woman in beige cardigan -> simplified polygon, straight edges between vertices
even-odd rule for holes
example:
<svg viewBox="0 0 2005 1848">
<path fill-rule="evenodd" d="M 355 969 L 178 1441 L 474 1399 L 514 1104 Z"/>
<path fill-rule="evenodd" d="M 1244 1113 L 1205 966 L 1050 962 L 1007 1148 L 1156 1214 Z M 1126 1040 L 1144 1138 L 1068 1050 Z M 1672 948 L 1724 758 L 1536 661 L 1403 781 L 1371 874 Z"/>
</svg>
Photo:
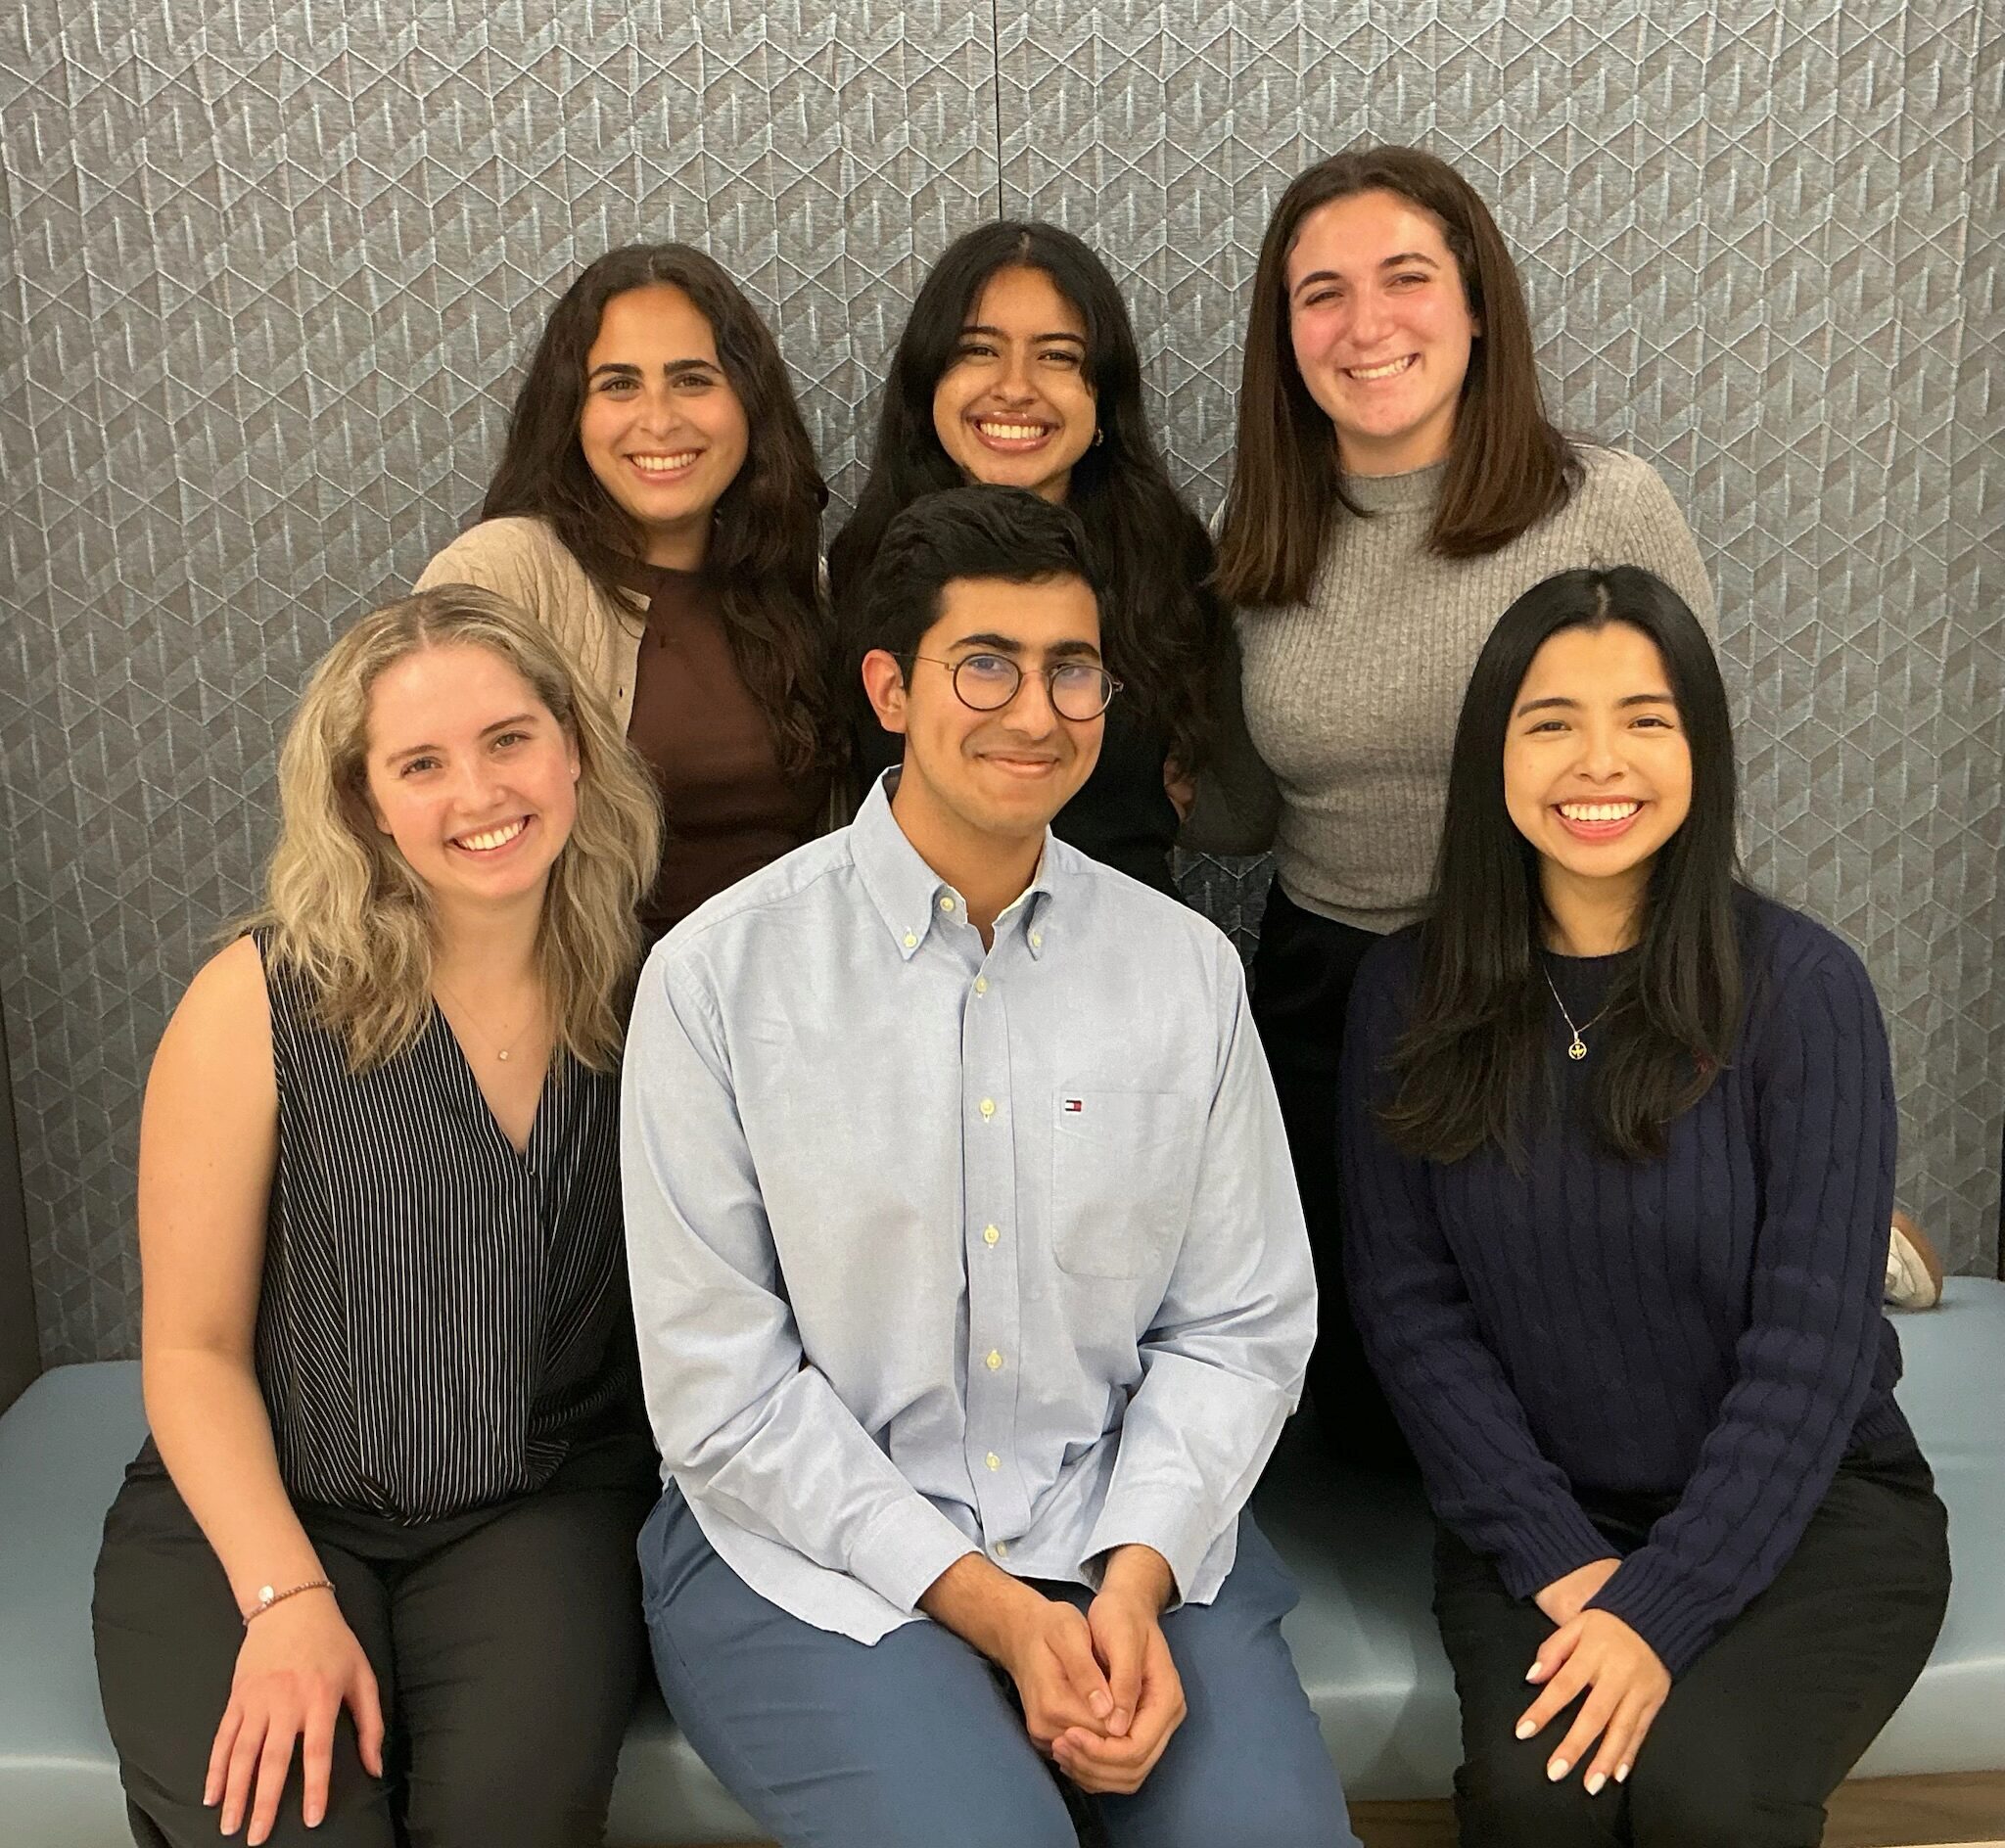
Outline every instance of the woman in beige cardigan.
<svg viewBox="0 0 2005 1848">
<path fill-rule="evenodd" d="M 616 249 L 584 269 L 552 310 L 514 406 L 502 457 L 475 525 L 430 562 L 418 586 L 472 581 L 510 597 L 548 627 L 608 698 L 660 786 L 667 824 L 661 872 L 640 912 L 651 940 L 715 894 L 812 836 L 823 822 L 841 757 L 840 729 L 829 718 L 832 640 L 818 579 L 818 519 L 827 495 L 777 347 L 755 310 L 715 260 L 685 245 Z"/>
</svg>

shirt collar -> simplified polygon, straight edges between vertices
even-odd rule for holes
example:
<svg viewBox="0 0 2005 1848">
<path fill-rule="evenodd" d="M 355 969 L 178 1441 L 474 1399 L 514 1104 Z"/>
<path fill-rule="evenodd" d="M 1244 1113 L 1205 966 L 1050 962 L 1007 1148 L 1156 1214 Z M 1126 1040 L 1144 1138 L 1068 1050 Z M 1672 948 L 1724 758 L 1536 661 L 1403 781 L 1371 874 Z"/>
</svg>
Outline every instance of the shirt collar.
<svg viewBox="0 0 2005 1848">
<path fill-rule="evenodd" d="M 849 831 L 852 857 L 864 887 L 903 958 L 909 961 L 938 918 L 948 914 L 942 901 L 952 901 L 954 915 L 959 915 L 961 899 L 953 887 L 939 877 L 914 849 L 892 813 L 889 798 L 899 772 L 895 766 L 882 774 L 866 795 Z M 997 921 L 1000 930 L 1020 923 L 1033 957 L 1042 955 L 1049 941 L 1048 911 L 1055 883 L 1064 877 L 1049 831 L 1032 881 Z"/>
<path fill-rule="evenodd" d="M 1026 945 L 1034 958 L 1041 959 L 1050 931 L 1049 910 L 1052 899 L 1054 874 L 1053 838 L 1048 827 L 1044 849 L 1031 881 L 1019 898 L 1003 910 L 997 920 L 998 932 L 1020 921 Z"/>
</svg>

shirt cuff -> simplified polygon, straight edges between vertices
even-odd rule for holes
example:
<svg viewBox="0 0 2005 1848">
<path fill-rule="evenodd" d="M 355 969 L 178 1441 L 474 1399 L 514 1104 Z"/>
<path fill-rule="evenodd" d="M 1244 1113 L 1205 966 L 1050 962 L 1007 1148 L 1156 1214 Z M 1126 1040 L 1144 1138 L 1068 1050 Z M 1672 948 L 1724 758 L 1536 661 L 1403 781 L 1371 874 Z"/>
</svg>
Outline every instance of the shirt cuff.
<svg viewBox="0 0 2005 1848">
<path fill-rule="evenodd" d="M 1168 1562 L 1173 1580 L 1172 1595 L 1164 1609 L 1175 1609 L 1195 1580 L 1206 1554 L 1220 1535 L 1201 1496 L 1176 1496 L 1116 1489 L 1108 1498 L 1093 1530 L 1082 1567 L 1097 1590 L 1105 1555 L 1124 1545 L 1148 1545 Z"/>
<path fill-rule="evenodd" d="M 849 1574 L 903 1612 L 915 1613 L 923 1594 L 960 1557 L 979 1550 L 967 1536 L 924 1498 L 915 1492 L 890 1505 L 868 1522 L 847 1549 L 845 1565 Z"/>
</svg>

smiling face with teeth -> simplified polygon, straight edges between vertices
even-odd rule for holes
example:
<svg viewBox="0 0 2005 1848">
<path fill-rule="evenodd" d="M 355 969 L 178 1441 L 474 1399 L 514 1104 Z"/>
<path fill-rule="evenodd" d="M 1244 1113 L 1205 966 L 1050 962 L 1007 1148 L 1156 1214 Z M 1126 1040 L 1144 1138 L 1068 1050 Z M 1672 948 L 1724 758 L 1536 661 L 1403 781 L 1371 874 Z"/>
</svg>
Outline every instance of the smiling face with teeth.
<svg viewBox="0 0 2005 1848">
<path fill-rule="evenodd" d="M 1096 393 L 1087 380 L 1087 327 L 1079 310 L 1042 270 L 1013 264 L 993 273 L 970 305 L 956 353 L 934 388 L 933 422 L 940 443 L 969 482 L 1027 488 L 1057 504 L 1064 501 L 1072 470 L 1094 440 L 1096 425 Z"/>
<path fill-rule="evenodd" d="M 1550 913 L 1561 918 L 1586 903 L 1601 912 L 1637 905 L 1658 852 L 1689 816 L 1693 790 L 1692 755 L 1663 659 L 1655 642 L 1640 629 L 1619 620 L 1557 630 L 1537 651 L 1519 688 L 1506 736 L 1503 769 L 1505 803 L 1514 824 L 1540 855 L 1541 882 Z"/>
<path fill-rule="evenodd" d="M 591 472 L 615 503 L 639 526 L 649 564 L 693 571 L 704 563 L 714 509 L 746 461 L 750 436 L 743 406 L 720 360 L 714 329 L 685 292 L 663 282 L 619 293 L 608 300 L 585 362 L 585 390 L 579 427 L 579 443 Z"/>
<path fill-rule="evenodd" d="M 455 643 L 422 648 L 399 659 L 378 675 L 369 690 L 364 766 L 368 807 L 377 829 L 391 839 L 442 909 L 501 904 L 540 905 L 547 878 L 575 823 L 581 762 L 576 743 L 514 666 L 490 647 Z"/>
<path fill-rule="evenodd" d="M 1104 736 L 1104 718 L 1070 719 L 1055 710 L 1043 669 L 1062 662 L 1100 666 L 1097 603 L 1093 589 L 1077 577 L 1059 576 L 1022 582 L 987 578 L 951 579 L 939 593 L 939 615 L 906 659 L 875 649 L 863 661 L 865 685 L 882 725 L 904 738 L 903 766 L 892 808 L 908 835 L 937 870 L 998 857 L 1029 844 L 1033 858 L 1048 824 L 1091 773 Z M 955 670 L 970 656 L 1000 657 L 1016 665 L 1022 674 L 1015 694 L 1001 709 L 974 711 L 956 690 Z"/>
<path fill-rule="evenodd" d="M 1333 425 L 1344 471 L 1361 475 L 1397 475 L 1429 466 L 1448 455 L 1478 325 L 1470 309 L 1463 277 L 1434 214 L 1397 194 L 1375 189 L 1330 200 L 1304 217 L 1286 262 L 1288 324 L 1293 355 L 1304 386 Z"/>
</svg>

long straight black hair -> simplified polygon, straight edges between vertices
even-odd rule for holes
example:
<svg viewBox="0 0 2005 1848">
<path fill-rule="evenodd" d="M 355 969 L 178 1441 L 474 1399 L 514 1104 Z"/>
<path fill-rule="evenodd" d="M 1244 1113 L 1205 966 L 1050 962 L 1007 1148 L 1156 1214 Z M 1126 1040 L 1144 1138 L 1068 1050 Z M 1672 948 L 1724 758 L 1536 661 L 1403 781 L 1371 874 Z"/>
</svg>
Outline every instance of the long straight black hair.
<svg viewBox="0 0 2005 1848">
<path fill-rule="evenodd" d="M 1098 257 L 1076 236 L 1052 224 L 1002 220 L 963 234 L 936 261 L 919 292 L 889 367 L 868 477 L 854 514 L 830 546 L 828 565 L 848 681 L 870 642 L 857 630 L 856 592 L 893 518 L 923 494 L 965 485 L 962 472 L 940 444 L 932 413 L 936 387 L 954 360 L 981 290 L 1000 269 L 1022 266 L 1044 272 L 1081 316 L 1087 337 L 1084 376 L 1095 392 L 1098 437 L 1071 470 L 1065 505 L 1085 527 L 1102 591 L 1099 612 L 1106 660 L 1126 684 L 1125 700 L 1170 735 L 1172 755 L 1188 769 L 1200 762 L 1210 734 L 1209 687 L 1224 624 L 1220 606 L 1208 585 L 1213 558 L 1208 533 L 1170 482 L 1143 414 L 1140 355 L 1120 290 Z"/>
<path fill-rule="evenodd" d="M 1563 630 L 1625 624 L 1649 637 L 1661 657 L 1692 759 L 1690 813 L 1655 855 L 1645 890 L 1639 948 L 1616 977 L 1604 1015 L 1591 1090 L 1593 1127 L 1609 1148 L 1635 1160 L 1661 1154 L 1665 1126 L 1702 1097 L 1735 1047 L 1744 1004 L 1736 832 L 1736 772 L 1726 693 L 1708 638 L 1679 594 L 1651 572 L 1628 566 L 1564 572 L 1533 586 L 1505 611 L 1480 652 L 1460 711 L 1431 906 L 1420 930 L 1419 985 L 1412 1018 L 1389 1062 L 1390 1100 L 1379 1113 L 1392 1141 L 1411 1155 L 1449 1163 L 1489 1145 L 1520 1161 L 1529 1111 L 1550 1097 L 1551 997 L 1542 962 L 1547 922 L 1537 854 L 1506 809 L 1503 759 L 1512 713 L 1533 658 L 1548 639 Z"/>
</svg>

